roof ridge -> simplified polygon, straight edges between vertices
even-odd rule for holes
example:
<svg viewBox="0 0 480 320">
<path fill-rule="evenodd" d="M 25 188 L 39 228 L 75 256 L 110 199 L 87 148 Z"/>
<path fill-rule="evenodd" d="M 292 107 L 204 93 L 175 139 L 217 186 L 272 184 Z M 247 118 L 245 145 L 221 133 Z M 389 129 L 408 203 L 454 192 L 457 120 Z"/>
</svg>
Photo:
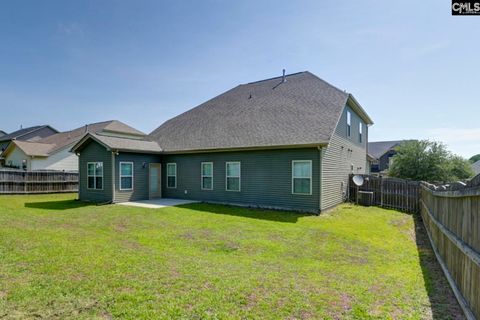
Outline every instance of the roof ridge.
<svg viewBox="0 0 480 320">
<path fill-rule="evenodd" d="M 333 85 L 325 80 L 314 74 L 309 71 L 305 71 L 305 73 L 307 73 L 311 75 L 319 80 L 323 82 L 327 85 L 339 91 L 344 94 L 350 95 L 350 93 L 345 90 L 343 90 L 339 88 L 334 85 Z"/>
<path fill-rule="evenodd" d="M 278 76 L 265 79 L 255 81 L 246 83 L 244 84 L 240 84 L 243 85 L 254 84 L 256 83 L 268 81 L 273 80 L 279 78 L 283 78 L 283 75 L 279 76 Z M 298 72 L 289 74 L 286 74 L 285 77 L 287 77 L 300 74 L 302 73 L 306 73 L 309 71 L 302 71 Z"/>
<path fill-rule="evenodd" d="M 52 145 L 55 145 L 52 143 L 48 143 L 36 141 L 26 141 L 13 139 L 12 141 L 16 142 L 14 143 L 20 143 L 18 142 L 22 143 L 35 144 Z"/>
</svg>

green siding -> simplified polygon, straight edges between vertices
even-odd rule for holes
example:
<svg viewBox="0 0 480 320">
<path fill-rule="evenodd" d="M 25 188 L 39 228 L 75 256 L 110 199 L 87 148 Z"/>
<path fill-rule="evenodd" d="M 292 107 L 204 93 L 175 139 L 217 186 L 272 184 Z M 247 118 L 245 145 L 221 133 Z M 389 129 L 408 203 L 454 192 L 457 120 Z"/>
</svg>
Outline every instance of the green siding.
<svg viewBox="0 0 480 320">
<path fill-rule="evenodd" d="M 347 105 L 344 109 L 335 131 L 331 138 L 322 158 L 322 189 L 321 210 L 326 210 L 340 204 L 346 196 L 348 184 L 348 177 L 350 173 L 362 174 L 366 173 L 368 165 L 367 160 L 368 128 L 358 115 Z M 347 137 L 347 111 L 351 111 L 352 128 L 350 137 Z M 363 123 L 363 136 L 362 143 L 359 142 L 358 126 L 360 122 Z"/>
<path fill-rule="evenodd" d="M 139 200 L 144 200 L 149 198 L 149 180 L 149 163 L 160 163 L 161 155 L 149 154 L 121 153 L 115 157 L 115 202 L 121 202 Z M 120 174 L 120 162 L 133 162 L 134 172 L 134 178 L 133 176 L 134 186 L 133 190 L 120 190 L 120 184 L 119 180 Z M 144 161 L 146 165 L 144 169 L 143 165 Z"/>
<path fill-rule="evenodd" d="M 112 156 L 111 152 L 107 151 L 106 148 L 95 142 L 90 142 L 80 151 L 79 164 L 79 199 L 83 201 L 104 202 L 112 201 L 112 160 L 111 162 Z M 87 189 L 87 162 L 103 162 L 104 175 L 103 184 L 103 190 L 93 190 Z"/>
<path fill-rule="evenodd" d="M 339 136 L 343 138 L 348 139 L 353 145 L 359 146 L 363 148 L 367 148 L 368 134 L 368 128 L 364 121 L 347 105 L 346 105 L 343 111 L 336 128 L 335 133 Z M 351 136 L 347 138 L 347 111 L 351 112 Z M 359 138 L 359 123 L 363 123 L 363 132 L 362 143 L 360 143 Z"/>
<path fill-rule="evenodd" d="M 164 155 L 162 159 L 162 183 L 163 197 L 188 199 L 206 201 L 228 203 L 252 206 L 280 208 L 318 212 L 320 191 L 319 185 L 320 175 L 320 151 L 314 147 L 306 149 L 290 149 L 207 153 L 172 155 Z M 312 160 L 312 195 L 293 195 L 291 178 L 292 160 Z M 241 161 L 241 192 L 225 191 L 225 167 L 227 161 Z M 201 190 L 201 162 L 213 162 L 213 190 Z M 177 189 L 166 188 L 166 163 L 177 162 Z"/>
</svg>

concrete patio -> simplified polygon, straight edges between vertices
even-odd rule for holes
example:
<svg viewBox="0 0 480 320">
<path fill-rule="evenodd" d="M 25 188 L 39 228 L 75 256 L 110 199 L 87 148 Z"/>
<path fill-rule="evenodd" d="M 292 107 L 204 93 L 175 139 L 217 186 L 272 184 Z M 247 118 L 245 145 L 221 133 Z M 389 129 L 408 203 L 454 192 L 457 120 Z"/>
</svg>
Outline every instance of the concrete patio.
<svg viewBox="0 0 480 320">
<path fill-rule="evenodd" d="M 194 203 L 198 203 L 200 201 L 187 200 L 177 199 L 163 198 L 159 198 L 161 199 L 145 200 L 118 203 L 118 205 L 130 206 L 155 209 L 167 207 L 182 205 Z"/>
</svg>

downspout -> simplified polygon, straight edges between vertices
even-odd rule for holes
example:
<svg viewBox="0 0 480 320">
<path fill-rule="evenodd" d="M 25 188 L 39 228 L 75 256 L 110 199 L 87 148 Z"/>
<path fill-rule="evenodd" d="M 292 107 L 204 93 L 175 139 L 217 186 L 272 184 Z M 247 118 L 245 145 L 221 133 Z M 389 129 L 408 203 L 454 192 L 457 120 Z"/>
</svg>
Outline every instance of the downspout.
<svg viewBox="0 0 480 320">
<path fill-rule="evenodd" d="M 112 149 L 111 155 L 112 167 L 112 198 L 111 202 L 114 203 L 115 201 L 115 179 L 116 181 L 115 174 L 115 153 Z"/>
</svg>

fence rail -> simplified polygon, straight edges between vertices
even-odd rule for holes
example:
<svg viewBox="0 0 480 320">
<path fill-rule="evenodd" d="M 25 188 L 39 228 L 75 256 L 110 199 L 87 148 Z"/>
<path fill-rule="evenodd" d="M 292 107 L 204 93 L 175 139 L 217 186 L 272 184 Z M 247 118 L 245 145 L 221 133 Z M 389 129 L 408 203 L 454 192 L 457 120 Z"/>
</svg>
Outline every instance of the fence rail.
<svg viewBox="0 0 480 320">
<path fill-rule="evenodd" d="M 371 205 L 400 210 L 406 212 L 417 213 L 420 209 L 419 203 L 420 195 L 420 183 L 415 181 L 393 178 L 378 177 L 367 175 L 362 175 L 365 183 L 361 186 L 356 186 L 353 182 L 354 175 L 351 174 L 349 184 L 349 192 L 348 199 L 353 202 L 358 202 L 360 198 L 366 194 L 371 197 Z"/>
<path fill-rule="evenodd" d="M 465 185 L 457 184 L 442 186 L 436 186 L 428 184 L 422 184 L 421 197 L 421 215 L 433 248 L 450 284 L 468 319 L 480 319 L 480 174 Z"/>
<path fill-rule="evenodd" d="M 0 194 L 21 194 L 50 193 L 74 192 L 78 191 L 78 173 L 71 172 L 49 171 L 33 171 L 11 170 L 0 170 Z"/>
</svg>

